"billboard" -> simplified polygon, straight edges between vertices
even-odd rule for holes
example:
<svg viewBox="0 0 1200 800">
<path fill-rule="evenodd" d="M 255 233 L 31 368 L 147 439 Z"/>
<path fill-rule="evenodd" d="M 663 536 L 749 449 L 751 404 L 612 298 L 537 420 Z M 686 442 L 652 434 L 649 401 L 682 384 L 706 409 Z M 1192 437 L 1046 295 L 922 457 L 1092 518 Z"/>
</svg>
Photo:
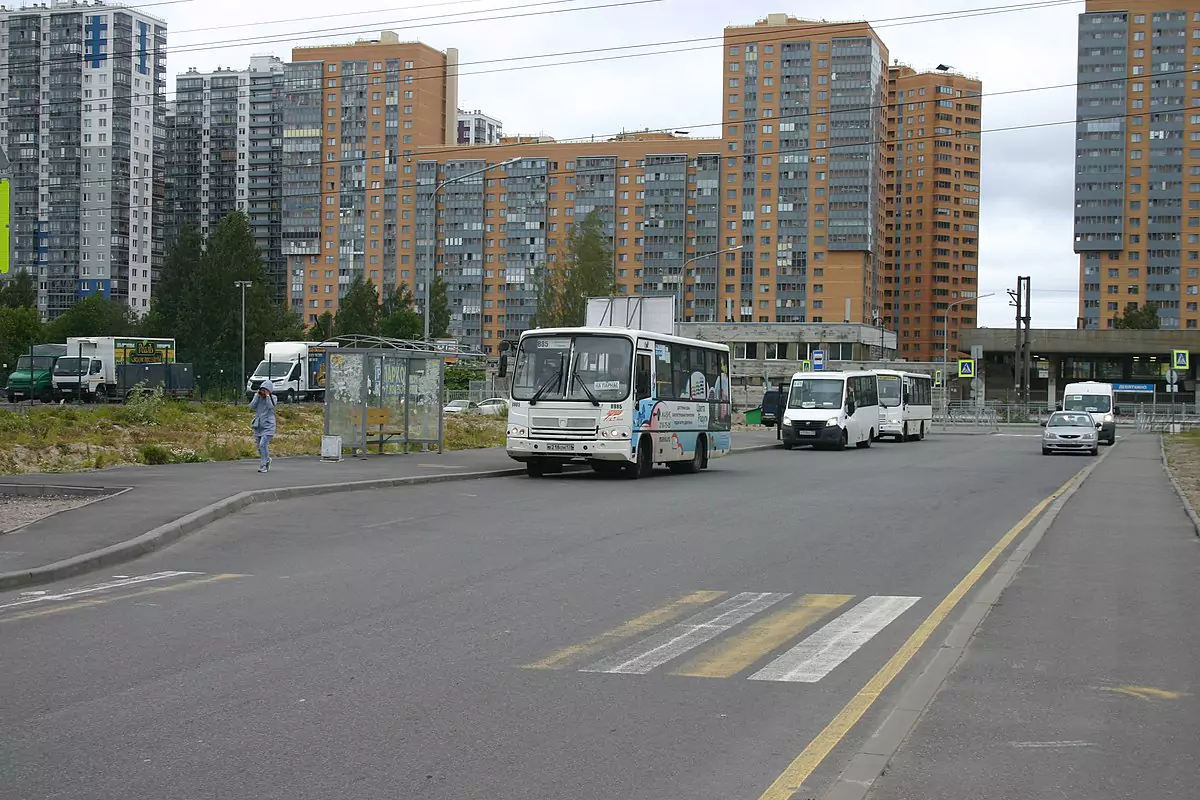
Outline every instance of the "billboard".
<svg viewBox="0 0 1200 800">
<path fill-rule="evenodd" d="M 171 363 L 175 362 L 175 347 L 174 340 L 166 339 L 116 339 L 114 342 L 115 360 L 117 364 L 150 364 Z"/>
</svg>

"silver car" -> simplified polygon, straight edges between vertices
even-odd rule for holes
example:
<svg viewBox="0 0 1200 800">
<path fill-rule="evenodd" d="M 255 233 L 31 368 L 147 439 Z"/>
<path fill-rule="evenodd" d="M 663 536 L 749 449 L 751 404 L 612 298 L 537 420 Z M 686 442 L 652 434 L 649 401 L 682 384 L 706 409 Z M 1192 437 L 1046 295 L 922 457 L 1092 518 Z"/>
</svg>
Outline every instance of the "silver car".
<svg viewBox="0 0 1200 800">
<path fill-rule="evenodd" d="M 1042 455 L 1049 455 L 1056 452 L 1087 452 L 1093 455 L 1098 455 L 1098 430 L 1102 425 L 1095 422 L 1090 414 L 1085 412 L 1055 412 L 1044 425 L 1045 429 L 1042 438 Z"/>
</svg>

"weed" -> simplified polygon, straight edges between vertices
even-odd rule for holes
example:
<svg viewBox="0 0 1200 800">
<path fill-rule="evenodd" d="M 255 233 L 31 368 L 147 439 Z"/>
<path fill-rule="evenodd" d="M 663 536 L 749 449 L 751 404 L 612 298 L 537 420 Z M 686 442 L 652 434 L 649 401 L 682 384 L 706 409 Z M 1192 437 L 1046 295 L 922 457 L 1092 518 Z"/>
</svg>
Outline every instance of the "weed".
<svg viewBox="0 0 1200 800">
<path fill-rule="evenodd" d="M 139 451 L 142 463 L 149 465 L 162 465 L 174 463 L 174 459 L 170 450 L 160 445 L 151 443 L 147 443 L 142 445 Z"/>
</svg>

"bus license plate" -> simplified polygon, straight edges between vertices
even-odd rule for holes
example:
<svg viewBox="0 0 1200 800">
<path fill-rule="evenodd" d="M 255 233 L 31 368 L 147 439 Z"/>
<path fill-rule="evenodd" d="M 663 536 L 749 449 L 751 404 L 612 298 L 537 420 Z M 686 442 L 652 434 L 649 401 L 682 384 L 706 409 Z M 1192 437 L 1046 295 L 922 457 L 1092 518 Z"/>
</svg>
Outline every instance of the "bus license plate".
<svg viewBox="0 0 1200 800">
<path fill-rule="evenodd" d="M 560 452 L 573 452 L 574 448 L 571 444 L 550 443 L 546 445 L 547 451 Z"/>
<path fill-rule="evenodd" d="M 798 430 L 796 432 L 798 436 L 816 436 L 817 434 L 816 430 Z"/>
</svg>

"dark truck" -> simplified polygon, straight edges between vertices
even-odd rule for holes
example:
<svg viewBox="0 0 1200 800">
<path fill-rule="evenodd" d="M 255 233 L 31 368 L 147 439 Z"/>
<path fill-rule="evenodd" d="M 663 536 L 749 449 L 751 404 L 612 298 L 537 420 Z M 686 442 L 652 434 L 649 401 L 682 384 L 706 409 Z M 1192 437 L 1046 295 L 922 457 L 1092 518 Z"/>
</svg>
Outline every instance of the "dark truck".
<svg viewBox="0 0 1200 800">
<path fill-rule="evenodd" d="M 25 400 L 38 399 L 49 403 L 53 398 L 52 374 L 56 361 L 67 352 L 67 344 L 43 344 L 31 346 L 29 353 L 19 356 L 13 372 L 9 374 L 5 391 L 8 402 L 13 403 Z"/>
</svg>

